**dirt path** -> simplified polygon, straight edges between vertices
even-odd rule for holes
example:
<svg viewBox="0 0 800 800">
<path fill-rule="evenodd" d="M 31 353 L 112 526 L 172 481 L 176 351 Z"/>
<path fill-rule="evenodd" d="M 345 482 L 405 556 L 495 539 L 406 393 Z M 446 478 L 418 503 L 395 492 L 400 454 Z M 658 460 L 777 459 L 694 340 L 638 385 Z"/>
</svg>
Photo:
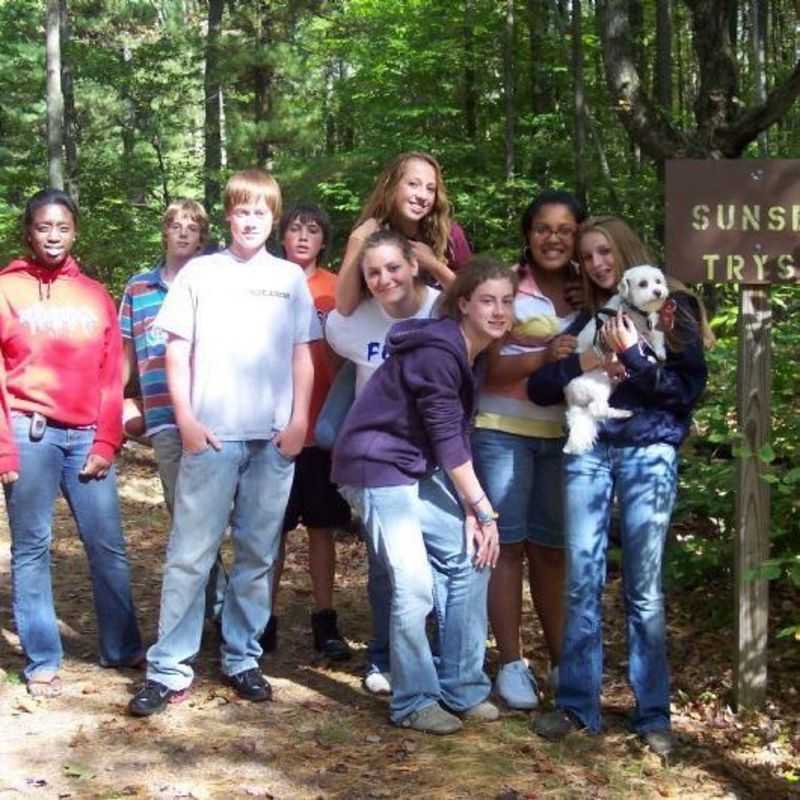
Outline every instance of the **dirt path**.
<svg viewBox="0 0 800 800">
<path fill-rule="evenodd" d="M 47 701 L 31 700 L 17 675 L 23 662 L 10 613 L 8 532 L 3 512 L 0 527 L 0 798 L 189 798 L 223 800 L 243 798 L 613 798 L 767 798 L 800 797 L 794 789 L 800 776 L 799 702 L 794 685 L 800 665 L 796 648 L 786 642 L 773 648 L 775 673 L 770 713 L 737 720 L 725 708 L 730 679 L 729 630 L 705 630 L 702 608 L 706 602 L 728 602 L 726 597 L 681 597 L 671 607 L 676 730 L 683 744 L 668 766 L 643 751 L 621 719 L 631 700 L 624 683 L 622 614 L 616 591 L 608 592 L 609 645 L 606 702 L 610 731 L 602 737 L 575 736 L 560 744 L 549 745 L 529 734 L 527 715 L 508 713 L 496 724 L 468 727 L 461 735 L 440 738 L 409 734 L 386 724 L 386 705 L 362 692 L 359 674 L 370 623 L 366 612 L 364 552 L 355 539 L 340 540 L 338 605 L 343 627 L 357 654 L 343 670 L 313 661 L 308 628 L 309 590 L 302 530 L 291 536 L 280 608 L 280 651 L 263 666 L 275 689 L 274 703 L 248 704 L 220 685 L 214 632 L 205 637 L 194 690 L 189 700 L 148 721 L 129 718 L 124 709 L 142 673 L 101 669 L 95 664 L 94 623 L 84 556 L 65 507 L 59 504 L 55 526 L 54 583 L 66 652 L 63 696 Z M 156 633 L 160 576 L 168 522 L 147 450 L 126 451 L 121 466 L 121 491 L 139 615 L 148 642 Z M 527 607 L 525 629 L 536 648 L 531 654 L 537 674 L 545 674 L 540 635 Z"/>
</svg>

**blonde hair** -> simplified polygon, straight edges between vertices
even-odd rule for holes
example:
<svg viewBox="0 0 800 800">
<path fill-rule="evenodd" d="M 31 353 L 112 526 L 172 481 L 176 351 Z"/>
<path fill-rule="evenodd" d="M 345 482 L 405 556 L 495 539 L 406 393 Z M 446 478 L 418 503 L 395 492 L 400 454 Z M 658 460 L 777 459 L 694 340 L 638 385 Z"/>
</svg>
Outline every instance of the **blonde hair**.
<svg viewBox="0 0 800 800">
<path fill-rule="evenodd" d="M 580 264 L 580 243 L 582 238 L 589 233 L 599 233 L 606 239 L 613 255 L 617 282 L 621 280 L 623 273 L 630 267 L 654 263 L 647 248 L 635 232 L 621 218 L 612 216 L 590 217 L 580 225 L 576 242 L 576 250 Z M 601 291 L 588 276 L 581 263 L 581 274 L 585 303 L 592 312 L 596 312 L 604 303 Z"/>
<path fill-rule="evenodd" d="M 402 179 L 407 164 L 414 160 L 425 162 L 434 169 L 436 181 L 436 189 L 433 208 L 419 223 L 419 236 L 422 241 L 429 245 L 438 259 L 445 260 L 451 228 L 450 207 L 443 180 L 441 167 L 434 157 L 426 153 L 415 151 L 409 151 L 396 156 L 383 170 L 366 202 L 356 223 L 356 227 L 372 217 L 382 225 L 391 225 L 398 185 Z"/>
<path fill-rule="evenodd" d="M 229 179 L 225 187 L 223 200 L 225 213 L 229 214 L 235 206 L 253 202 L 262 197 L 270 210 L 275 220 L 280 219 L 282 204 L 281 190 L 276 180 L 269 174 L 258 168 L 251 168 L 233 174 Z"/>
<path fill-rule="evenodd" d="M 688 306 L 676 302 L 675 311 L 675 323 L 672 329 L 664 332 L 666 343 L 670 350 L 677 352 L 684 350 L 688 344 L 699 337 L 706 349 L 712 348 L 716 342 L 715 336 L 710 327 L 705 306 L 701 298 L 685 286 L 682 282 L 675 278 L 667 276 L 667 286 L 669 290 L 669 297 L 674 299 L 676 295 L 685 295 L 689 301 Z"/>
<path fill-rule="evenodd" d="M 181 215 L 185 215 L 200 228 L 199 250 L 205 245 L 208 239 L 209 221 L 205 208 L 198 202 L 192 199 L 180 198 L 171 202 L 167 208 L 162 218 L 162 247 L 166 250 L 166 235 L 168 227 Z"/>
</svg>

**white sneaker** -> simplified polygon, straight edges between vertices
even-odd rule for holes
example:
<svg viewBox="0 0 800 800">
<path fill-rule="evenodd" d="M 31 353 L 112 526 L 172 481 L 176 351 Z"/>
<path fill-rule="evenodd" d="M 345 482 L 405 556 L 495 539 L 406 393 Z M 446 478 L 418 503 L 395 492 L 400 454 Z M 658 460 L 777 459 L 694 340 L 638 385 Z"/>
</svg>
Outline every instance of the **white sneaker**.
<svg viewBox="0 0 800 800">
<path fill-rule="evenodd" d="M 519 659 L 501 666 L 497 674 L 495 685 L 495 692 L 510 708 L 522 710 L 531 710 L 536 708 L 539 702 L 537 685 L 534 677 L 523 660 Z"/>
<path fill-rule="evenodd" d="M 391 673 L 374 671 L 367 674 L 364 679 L 363 684 L 365 689 L 370 693 L 376 695 L 386 695 L 391 694 L 392 690 L 391 683 Z"/>
</svg>

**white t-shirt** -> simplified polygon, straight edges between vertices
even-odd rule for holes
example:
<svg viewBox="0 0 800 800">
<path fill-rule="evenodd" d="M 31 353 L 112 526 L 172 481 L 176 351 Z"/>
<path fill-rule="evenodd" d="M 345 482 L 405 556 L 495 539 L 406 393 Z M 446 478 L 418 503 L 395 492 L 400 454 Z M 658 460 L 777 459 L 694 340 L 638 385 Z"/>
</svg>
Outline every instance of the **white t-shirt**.
<svg viewBox="0 0 800 800">
<path fill-rule="evenodd" d="M 354 362 L 356 366 L 356 395 L 358 395 L 367 381 L 387 356 L 385 352 L 385 338 L 392 326 L 405 319 L 430 317 L 434 306 L 441 293 L 436 289 L 426 286 L 423 301 L 417 313 L 408 318 L 395 318 L 389 315 L 374 297 L 362 301 L 351 316 L 345 317 L 335 310 L 330 312 L 326 320 L 325 335 L 332 349 L 341 356 Z"/>
<path fill-rule="evenodd" d="M 241 261 L 228 250 L 194 259 L 178 273 L 153 325 L 192 343 L 191 370 L 191 405 L 195 416 L 221 440 L 269 439 L 289 423 L 293 399 L 292 366 L 294 345 L 321 338 L 321 330 L 303 270 L 297 265 L 261 250 L 248 261 Z"/>
</svg>

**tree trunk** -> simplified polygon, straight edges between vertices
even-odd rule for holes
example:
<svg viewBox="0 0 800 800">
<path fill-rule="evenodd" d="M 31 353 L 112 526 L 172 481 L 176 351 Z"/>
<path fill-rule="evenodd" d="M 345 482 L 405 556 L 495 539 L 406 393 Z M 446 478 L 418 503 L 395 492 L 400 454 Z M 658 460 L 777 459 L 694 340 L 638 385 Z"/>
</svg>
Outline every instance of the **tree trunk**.
<svg viewBox="0 0 800 800">
<path fill-rule="evenodd" d="M 584 92 L 582 29 L 582 7 L 581 0 L 572 0 L 572 56 L 574 80 L 574 143 L 575 165 L 575 194 L 586 208 L 587 194 L 584 156 L 586 143 L 586 114 Z"/>
<path fill-rule="evenodd" d="M 751 0 L 750 6 L 751 18 L 751 39 L 754 86 L 756 100 L 760 103 L 766 102 L 766 81 L 765 77 L 767 8 L 764 0 Z M 769 152 L 767 131 L 762 131 L 758 136 L 760 155 L 767 158 Z"/>
<path fill-rule="evenodd" d="M 134 70 L 132 65 L 133 55 L 129 45 L 125 44 L 122 48 L 122 57 L 125 67 L 125 78 L 120 84 L 120 92 L 123 110 L 120 128 L 123 148 L 123 159 L 122 168 L 124 175 L 128 202 L 132 205 L 142 204 L 145 199 L 146 193 L 139 173 L 136 168 L 135 146 L 138 127 L 138 116 L 136 106 L 130 91 L 130 84 Z"/>
<path fill-rule="evenodd" d="M 221 79 L 219 61 L 219 43 L 224 5 L 224 0 L 209 0 L 208 15 L 208 28 L 205 51 L 205 74 L 204 78 L 205 108 L 204 132 L 205 136 L 204 194 L 206 210 L 212 216 L 219 204 L 220 198 L 222 155 L 221 112 Z"/>
<path fill-rule="evenodd" d="M 49 184 L 52 188 L 64 189 L 63 148 L 63 99 L 61 81 L 60 10 L 60 0 L 47 0 L 46 29 L 46 55 L 47 89 L 46 101 L 47 113 Z"/>
<path fill-rule="evenodd" d="M 273 19 L 270 5 L 266 3 L 258 20 L 256 62 L 253 75 L 254 89 L 254 117 L 256 134 L 255 149 L 256 164 L 268 170 L 272 167 L 273 152 L 269 127 L 273 109 L 274 67 L 270 60 L 269 52 L 273 37 Z"/>
<path fill-rule="evenodd" d="M 656 16 L 656 50 L 653 81 L 655 101 L 665 115 L 671 116 L 672 112 L 672 0 L 661 0 L 657 3 Z M 655 163 L 660 196 L 663 196 L 665 187 L 665 160 L 660 160 Z M 657 235 L 659 240 L 663 245 L 664 237 L 664 229 L 663 224 L 658 223 Z"/>
<path fill-rule="evenodd" d="M 672 94 L 672 0 L 661 0 L 657 3 L 656 18 L 656 51 L 654 73 L 654 92 L 655 100 L 665 113 L 671 114 L 673 101 Z"/>
<path fill-rule="evenodd" d="M 477 133 L 478 129 L 477 116 L 477 96 L 473 24 L 474 26 L 474 0 L 464 0 L 464 25 L 463 29 L 464 43 L 464 103 L 465 129 L 467 137 L 472 143 L 477 143 Z"/>
<path fill-rule="evenodd" d="M 514 54 L 515 50 L 514 43 L 514 0 L 506 0 L 504 62 L 504 88 L 505 110 L 505 173 L 507 181 L 513 180 L 515 171 L 514 131 L 515 125 L 514 86 Z"/>
<path fill-rule="evenodd" d="M 549 24 L 549 15 L 548 4 L 539 0 L 527 0 L 527 20 L 530 60 L 530 88 L 529 92 L 532 112 L 536 114 L 542 114 L 552 110 L 553 100 L 542 65 L 544 64 L 544 50 Z"/>
<path fill-rule="evenodd" d="M 699 136 L 706 141 L 710 149 L 714 150 L 714 132 L 729 125 L 733 121 L 734 111 L 733 99 L 737 96 L 738 87 L 737 70 L 730 33 L 731 11 L 729 3 L 720 3 L 715 0 L 687 0 L 692 12 L 693 45 L 698 59 L 700 83 L 695 108 Z"/>
<path fill-rule="evenodd" d="M 325 130 L 325 149 L 326 155 L 334 155 L 336 148 L 336 128 L 335 105 L 334 76 L 334 65 L 331 60 L 327 65 L 325 71 L 325 101 L 324 108 Z"/>
<path fill-rule="evenodd" d="M 155 152 L 159 167 L 159 173 L 161 180 L 162 196 L 162 200 L 164 208 L 168 207 L 171 201 L 169 189 L 167 172 L 160 133 L 156 131 L 153 136 L 151 141 Z"/>
<path fill-rule="evenodd" d="M 349 112 L 350 101 L 350 90 L 348 88 L 342 102 L 345 112 L 339 126 L 341 147 L 348 152 L 352 151 L 355 147 L 355 127 L 352 113 Z M 342 59 L 338 59 L 338 77 L 339 81 L 346 82 L 350 76 L 347 63 Z"/>
<path fill-rule="evenodd" d="M 60 0 L 59 8 L 60 16 L 61 77 L 64 103 L 64 147 L 66 159 L 66 186 L 67 190 L 76 203 L 79 204 L 79 176 L 77 142 L 76 116 L 73 81 L 68 48 L 70 35 L 67 0 Z"/>
</svg>

